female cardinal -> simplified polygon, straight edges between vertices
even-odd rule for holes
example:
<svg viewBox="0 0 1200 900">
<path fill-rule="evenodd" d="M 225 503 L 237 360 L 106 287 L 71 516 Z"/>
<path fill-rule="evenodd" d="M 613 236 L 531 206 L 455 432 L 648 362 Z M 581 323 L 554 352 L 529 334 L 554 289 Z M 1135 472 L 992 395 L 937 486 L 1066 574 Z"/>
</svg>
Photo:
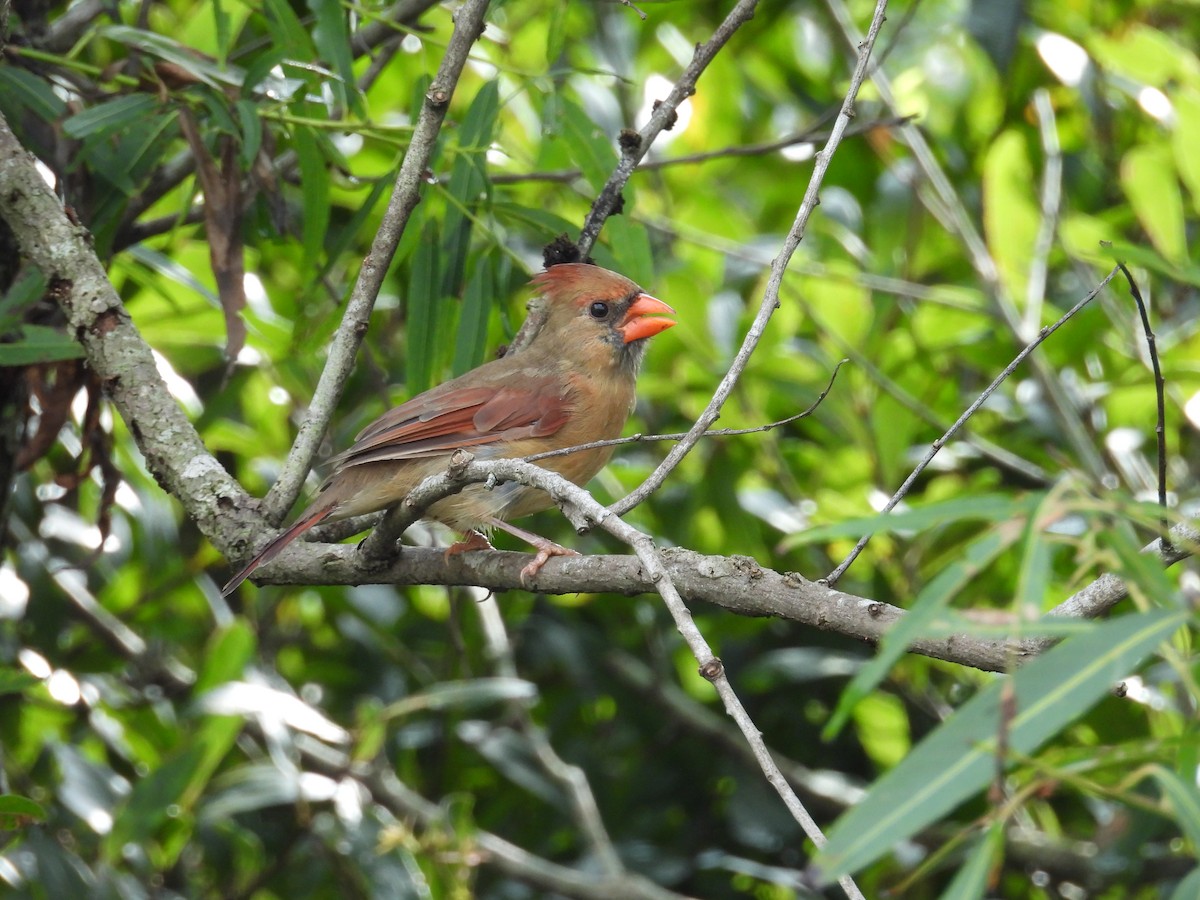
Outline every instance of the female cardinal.
<svg viewBox="0 0 1200 900">
<path fill-rule="evenodd" d="M 477 458 L 518 458 L 619 436 L 635 401 L 635 382 L 648 338 L 676 324 L 673 320 L 651 316 L 675 311 L 623 276 L 590 264 L 558 264 L 532 279 L 546 304 L 544 324 L 523 352 L 494 360 L 413 398 L 381 416 L 358 435 L 353 447 L 330 460 L 334 467 L 315 502 L 290 527 L 267 544 L 221 591 L 227 596 L 259 566 L 275 557 L 294 538 L 321 522 L 332 522 L 383 509 L 402 501 L 425 477 L 444 471 L 454 450 L 467 447 Z M 510 525 L 506 521 L 549 508 L 554 502 L 545 492 L 516 483 L 504 483 L 489 491 L 477 483 L 430 506 L 425 515 L 465 534 L 465 540 L 452 546 L 446 554 L 491 547 L 481 531 L 499 527 L 531 543 L 540 552 L 522 571 L 522 579 L 534 575 L 550 556 L 573 553 L 551 542 Z M 612 448 L 600 448 L 549 458 L 542 464 L 580 486 L 589 481 L 608 461 Z"/>
</svg>

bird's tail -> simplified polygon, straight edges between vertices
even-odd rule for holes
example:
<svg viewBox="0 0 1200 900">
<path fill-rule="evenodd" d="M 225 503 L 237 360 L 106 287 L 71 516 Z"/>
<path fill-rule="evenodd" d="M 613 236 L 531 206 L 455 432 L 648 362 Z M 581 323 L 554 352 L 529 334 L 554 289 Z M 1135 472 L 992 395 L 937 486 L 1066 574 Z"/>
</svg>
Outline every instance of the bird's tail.
<svg viewBox="0 0 1200 900">
<path fill-rule="evenodd" d="M 271 560 L 298 536 L 327 518 L 333 512 L 334 504 L 323 504 L 317 508 L 307 511 L 291 526 L 272 540 L 226 583 L 221 592 L 223 597 L 227 597 L 248 577 L 258 568 Z"/>
</svg>

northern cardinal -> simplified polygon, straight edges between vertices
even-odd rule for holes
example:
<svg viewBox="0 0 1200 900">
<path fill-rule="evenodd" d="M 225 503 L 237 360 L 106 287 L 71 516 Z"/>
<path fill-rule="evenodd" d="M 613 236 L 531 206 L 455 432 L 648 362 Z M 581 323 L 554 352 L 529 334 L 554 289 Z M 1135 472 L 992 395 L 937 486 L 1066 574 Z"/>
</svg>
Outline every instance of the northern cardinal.
<svg viewBox="0 0 1200 900">
<path fill-rule="evenodd" d="M 269 542 L 221 590 L 226 596 L 261 565 L 275 557 L 292 540 L 314 526 L 385 509 L 403 500 L 425 477 L 444 471 L 453 452 L 464 447 L 478 458 L 518 458 L 619 436 L 635 402 L 635 381 L 650 337 L 676 324 L 658 315 L 675 311 L 621 275 L 593 265 L 574 263 L 553 266 L 532 279 L 546 304 L 544 324 L 523 352 L 493 360 L 415 397 L 382 415 L 359 434 L 353 446 L 330 461 L 334 468 L 314 503 L 286 530 Z M 536 557 L 522 572 L 523 579 L 535 574 L 550 556 L 574 553 L 547 540 L 506 523 L 554 505 L 546 492 L 515 483 L 504 483 L 490 490 L 477 483 L 432 505 L 424 515 L 464 534 L 465 540 L 453 545 L 446 554 L 491 548 L 483 532 L 497 527 L 519 536 L 539 549 Z M 541 464 L 580 486 L 587 482 L 607 463 L 613 448 L 598 448 L 550 458 Z"/>
</svg>

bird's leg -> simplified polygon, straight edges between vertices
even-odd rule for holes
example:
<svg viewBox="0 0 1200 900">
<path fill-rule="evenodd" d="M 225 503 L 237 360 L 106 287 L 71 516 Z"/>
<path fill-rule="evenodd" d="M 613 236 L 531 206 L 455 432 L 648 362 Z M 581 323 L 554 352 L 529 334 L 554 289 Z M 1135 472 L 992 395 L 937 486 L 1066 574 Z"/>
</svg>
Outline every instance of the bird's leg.
<svg viewBox="0 0 1200 900">
<path fill-rule="evenodd" d="M 452 544 L 444 553 L 444 557 L 448 560 L 451 556 L 466 552 L 481 550 L 493 550 L 494 548 L 485 535 L 475 530 L 469 530 L 464 533 L 464 540 Z"/>
<path fill-rule="evenodd" d="M 528 579 L 534 577 L 552 556 L 576 556 L 581 555 L 576 551 L 562 546 L 545 538 L 493 517 L 487 520 L 486 524 L 499 528 L 527 542 L 538 551 L 533 561 L 526 565 L 521 571 L 520 576 L 523 584 L 527 584 Z"/>
</svg>

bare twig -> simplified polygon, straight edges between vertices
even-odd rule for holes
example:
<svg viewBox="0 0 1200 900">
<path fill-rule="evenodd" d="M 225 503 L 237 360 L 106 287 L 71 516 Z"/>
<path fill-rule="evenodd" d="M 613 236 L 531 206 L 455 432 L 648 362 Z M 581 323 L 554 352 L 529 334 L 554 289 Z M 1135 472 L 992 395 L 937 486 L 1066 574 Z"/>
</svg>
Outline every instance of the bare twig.
<svg viewBox="0 0 1200 900">
<path fill-rule="evenodd" d="M 419 201 L 420 188 L 453 92 L 472 45 L 481 34 L 489 0 L 468 0 L 457 12 L 454 29 L 439 69 L 427 91 L 410 144 L 397 176 L 395 189 L 369 253 L 364 260 L 306 416 L 300 426 L 293 446 L 276 482 L 261 505 L 265 518 L 276 525 L 293 505 L 301 489 L 350 372 L 382 283 L 408 219 Z"/>
<path fill-rule="evenodd" d="M 838 373 L 847 360 L 843 359 L 837 363 L 826 387 L 812 403 L 802 411 L 786 418 L 762 425 L 744 428 L 715 429 L 704 432 L 700 437 L 718 437 L 739 436 L 770 431 L 809 416 L 817 409 L 830 393 Z M 594 449 L 633 443 L 647 443 L 665 441 L 678 441 L 687 437 L 688 432 L 647 435 L 637 434 L 620 438 L 597 441 L 523 457 L 525 461 L 532 462 Z"/>
<path fill-rule="evenodd" d="M 1009 364 L 959 417 L 944 434 L 932 443 L 927 453 L 880 512 L 885 514 L 891 511 L 908 492 L 912 485 L 941 449 L 958 431 L 992 394 L 1038 346 L 1092 300 L 1095 296 L 1109 284 L 1118 271 L 1115 267 L 1098 285 L 1050 326 L 1043 327 L 1033 341 L 1026 345 Z M 859 539 L 853 551 L 823 580 L 831 585 L 836 583 L 865 547 L 873 535 L 868 534 Z"/>
<path fill-rule="evenodd" d="M 1125 277 L 1138 310 L 1147 346 L 1147 350 L 1155 381 L 1157 415 L 1156 424 L 1157 454 L 1157 480 L 1158 502 L 1163 514 L 1160 521 L 1164 543 L 1163 552 L 1169 552 L 1169 523 L 1167 517 L 1167 458 L 1165 436 L 1165 384 L 1156 347 L 1156 338 L 1151 325 L 1147 308 L 1136 281 L 1123 261 L 1118 261 L 1117 266 Z"/>
<path fill-rule="evenodd" d="M 533 721 L 530 710 L 537 697 L 521 700 L 511 700 L 508 705 L 516 711 L 521 731 L 529 742 L 534 754 L 545 770 L 562 788 L 568 799 L 576 825 L 587 840 L 604 874 L 611 877 L 619 877 L 625 873 L 625 868 L 604 825 L 594 794 L 583 770 L 564 761 L 554 749 L 545 730 Z M 519 678 L 508 633 L 494 596 L 473 605 L 480 617 L 489 653 L 500 676 Z"/>
<path fill-rule="evenodd" d="M 761 156 L 801 144 L 815 144 L 829 139 L 830 131 L 813 128 L 778 140 L 756 144 L 736 145 L 717 150 L 700 152 L 663 159 L 640 162 L 634 173 L 658 171 L 682 165 L 698 164 L 722 159 Z M 570 183 L 582 177 L 582 170 L 573 168 L 553 171 L 518 173 L 501 173 L 491 176 L 490 180 L 493 185 L 504 185 L 531 182 Z M 891 128 L 911 121 L 910 117 L 891 117 L 854 124 L 846 129 L 844 137 L 856 136 L 881 128 Z"/>
<path fill-rule="evenodd" d="M 639 141 L 622 141 L 622 155 L 618 165 L 595 199 L 586 219 L 577 243 L 580 258 L 587 258 L 605 221 L 616 207 L 622 191 L 634 169 L 660 133 L 673 122 L 680 104 L 694 93 L 697 81 L 712 60 L 742 24 L 753 17 L 758 0 L 740 0 L 706 43 L 697 46 L 691 61 L 667 97 L 654 110 L 649 120 L 638 133 Z"/>
<path fill-rule="evenodd" d="M 933 191 L 917 191 L 918 198 L 942 225 L 961 240 L 973 267 L 983 282 L 1003 321 L 1018 340 L 1023 340 L 1020 316 L 983 237 L 978 230 L 970 212 L 955 189 L 930 145 L 916 125 L 908 124 L 898 128 L 895 133 L 909 148 Z M 1073 449 L 1087 470 L 1098 480 L 1108 471 L 1104 460 L 1053 369 L 1039 356 L 1035 355 L 1031 362 L 1033 372 Z M 861 36 L 851 17 L 844 0 L 826 0 L 827 5 L 851 47 L 858 47 Z M 881 99 L 894 115 L 900 115 L 900 108 L 885 72 L 881 68 L 871 72 L 871 79 Z"/>
<path fill-rule="evenodd" d="M 675 446 L 649 477 L 634 491 L 612 507 L 613 513 L 620 515 L 635 507 L 661 486 L 669 474 L 712 426 L 764 333 L 768 322 L 779 305 L 779 292 L 788 263 L 803 238 L 808 221 L 819 200 L 819 189 L 832 158 L 854 114 L 854 102 L 865 75 L 871 51 L 884 20 L 887 0 L 878 0 L 868 34 L 859 47 L 858 61 L 840 111 L 825 147 L 815 157 L 814 169 L 796 217 L 779 254 L 772 263 L 768 284 L 758 311 L 731 366 L 714 393 L 712 398 L 685 438 Z"/>
</svg>

